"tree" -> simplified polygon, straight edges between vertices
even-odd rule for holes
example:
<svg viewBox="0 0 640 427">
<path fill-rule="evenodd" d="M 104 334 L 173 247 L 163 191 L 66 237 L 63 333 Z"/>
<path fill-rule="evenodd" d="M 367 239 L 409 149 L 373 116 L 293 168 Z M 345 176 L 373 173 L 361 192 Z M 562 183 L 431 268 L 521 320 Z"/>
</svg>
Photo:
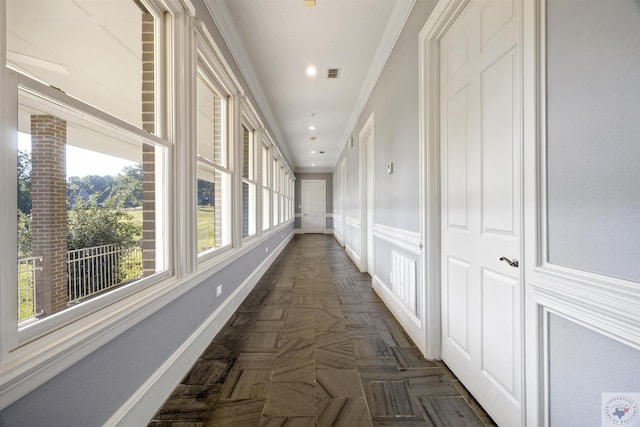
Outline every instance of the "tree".
<svg viewBox="0 0 640 427">
<path fill-rule="evenodd" d="M 103 203 L 98 203 L 98 197 L 94 195 L 88 200 L 78 199 L 75 204 L 68 212 L 67 246 L 69 250 L 79 249 L 109 244 L 113 244 L 123 247 L 131 247 L 141 236 L 141 227 L 132 223 L 132 216 L 117 206 L 112 198 L 108 199 Z"/>
<path fill-rule="evenodd" d="M 31 223 L 31 214 L 27 214 L 22 211 L 19 208 L 17 212 L 18 220 L 18 258 L 26 258 L 31 257 L 32 253 L 32 248 L 31 244 L 32 240 Z"/>
<path fill-rule="evenodd" d="M 110 193 L 110 198 L 117 200 L 118 205 L 125 208 L 131 208 L 141 206 L 143 198 L 143 170 L 141 164 L 135 164 L 137 165 L 124 167 L 123 172 L 116 177 Z"/>
<path fill-rule="evenodd" d="M 31 210 L 31 195 L 32 181 L 31 179 L 32 163 L 31 153 L 27 151 L 18 150 L 17 163 L 18 195 L 18 209 L 25 214 L 30 214 Z"/>
</svg>

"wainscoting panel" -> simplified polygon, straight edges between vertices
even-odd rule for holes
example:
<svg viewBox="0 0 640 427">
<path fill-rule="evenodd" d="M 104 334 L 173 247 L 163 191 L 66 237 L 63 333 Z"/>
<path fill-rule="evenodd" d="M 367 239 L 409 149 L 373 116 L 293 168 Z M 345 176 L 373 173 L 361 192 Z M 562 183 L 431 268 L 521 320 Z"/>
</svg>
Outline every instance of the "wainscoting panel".
<svg viewBox="0 0 640 427">
<path fill-rule="evenodd" d="M 417 315 L 417 286 L 416 261 L 410 259 L 393 250 L 391 256 L 391 281 L 392 289 L 394 293 L 411 313 Z"/>
</svg>

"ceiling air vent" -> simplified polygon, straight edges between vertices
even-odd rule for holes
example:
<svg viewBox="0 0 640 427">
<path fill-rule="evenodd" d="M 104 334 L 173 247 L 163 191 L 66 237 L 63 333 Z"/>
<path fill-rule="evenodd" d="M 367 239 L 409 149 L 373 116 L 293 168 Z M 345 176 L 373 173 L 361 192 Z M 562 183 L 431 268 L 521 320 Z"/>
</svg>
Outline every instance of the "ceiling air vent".
<svg viewBox="0 0 640 427">
<path fill-rule="evenodd" d="M 335 79 L 339 78 L 340 73 L 340 69 L 338 68 L 330 68 L 328 69 L 327 78 L 331 79 Z"/>
</svg>

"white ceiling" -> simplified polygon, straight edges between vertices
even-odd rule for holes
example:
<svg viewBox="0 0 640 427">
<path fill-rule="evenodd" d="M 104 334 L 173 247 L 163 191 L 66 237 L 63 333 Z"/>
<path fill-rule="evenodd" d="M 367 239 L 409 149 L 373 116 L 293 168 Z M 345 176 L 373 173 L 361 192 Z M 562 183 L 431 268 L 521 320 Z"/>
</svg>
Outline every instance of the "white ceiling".
<svg viewBox="0 0 640 427">
<path fill-rule="evenodd" d="M 303 7 L 303 0 L 206 0 L 213 16 L 242 71 L 276 139 L 293 162 L 297 172 L 331 172 L 366 102 L 415 0 L 317 0 L 317 7 Z M 328 68 L 340 68 L 339 79 L 327 79 Z M 311 65 L 317 67 L 318 75 L 309 78 L 304 71 Z M 308 129 L 312 124 L 316 127 L 315 131 Z M 312 143 L 311 136 L 318 138 Z"/>
</svg>

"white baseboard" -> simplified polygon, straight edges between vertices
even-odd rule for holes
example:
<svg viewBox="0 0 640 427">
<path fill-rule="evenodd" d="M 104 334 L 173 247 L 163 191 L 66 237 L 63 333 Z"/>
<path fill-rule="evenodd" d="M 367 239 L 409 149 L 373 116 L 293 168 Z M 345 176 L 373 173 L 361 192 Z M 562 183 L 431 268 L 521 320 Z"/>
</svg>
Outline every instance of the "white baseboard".
<svg viewBox="0 0 640 427">
<path fill-rule="evenodd" d="M 345 250 L 347 254 L 358 268 L 361 272 L 362 271 L 361 262 L 361 260 L 359 256 L 351 249 L 349 245 L 345 245 Z"/>
<path fill-rule="evenodd" d="M 105 426 L 121 426 L 146 425 L 155 414 L 213 339 L 219 332 L 255 286 L 277 257 L 292 239 L 293 231 L 229 297 L 219 308 L 215 310 L 203 324 L 196 330 L 189 337 L 124 404 L 107 422 Z"/>
<path fill-rule="evenodd" d="M 335 229 L 334 230 L 333 228 L 332 233 L 334 237 L 341 247 L 345 248 L 344 242 L 340 235 L 339 235 Z"/>
<path fill-rule="evenodd" d="M 406 308 L 400 300 L 381 280 L 376 274 L 372 279 L 372 285 L 373 289 L 393 314 L 398 321 L 411 338 L 424 356 L 426 353 L 426 334 L 422 326 L 422 322 Z"/>
</svg>

